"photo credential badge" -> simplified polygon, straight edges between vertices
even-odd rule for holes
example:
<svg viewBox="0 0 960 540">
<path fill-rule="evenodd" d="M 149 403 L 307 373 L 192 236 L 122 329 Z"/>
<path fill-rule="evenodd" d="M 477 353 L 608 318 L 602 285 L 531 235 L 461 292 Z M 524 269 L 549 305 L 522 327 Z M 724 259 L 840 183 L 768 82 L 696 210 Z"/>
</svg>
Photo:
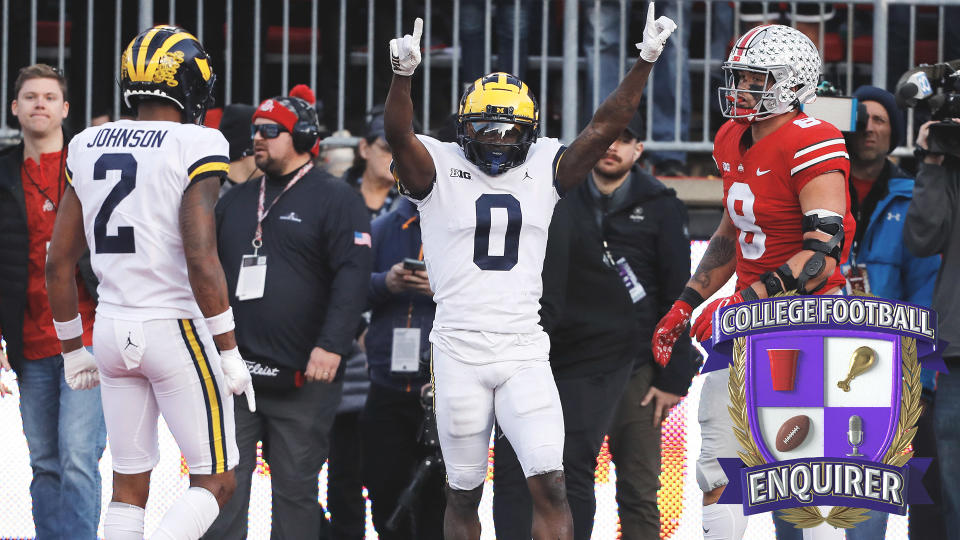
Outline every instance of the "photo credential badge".
<svg viewBox="0 0 960 540">
<path fill-rule="evenodd" d="M 264 293 L 266 272 L 267 268 L 265 255 L 244 255 L 241 262 L 236 291 L 237 298 L 242 301 L 262 298 Z"/>
</svg>

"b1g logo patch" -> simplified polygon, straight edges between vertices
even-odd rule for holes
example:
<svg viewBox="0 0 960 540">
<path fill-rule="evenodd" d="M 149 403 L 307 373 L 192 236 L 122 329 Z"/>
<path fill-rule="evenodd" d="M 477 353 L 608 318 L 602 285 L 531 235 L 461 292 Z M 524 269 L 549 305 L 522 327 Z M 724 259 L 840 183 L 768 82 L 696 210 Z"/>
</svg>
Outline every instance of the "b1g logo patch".
<svg viewBox="0 0 960 540">
<path fill-rule="evenodd" d="M 467 179 L 471 179 L 471 175 L 469 172 L 454 168 L 450 168 L 450 177 L 453 177 Z"/>
<path fill-rule="evenodd" d="M 869 518 L 867 509 L 904 515 L 908 504 L 931 503 L 920 482 L 930 459 L 914 459 L 910 446 L 921 411 L 921 366 L 945 372 L 936 337 L 936 313 L 923 307 L 867 296 L 785 296 L 728 306 L 714 314 L 712 339 L 704 344 L 710 355 L 704 370 L 721 369 L 732 360 L 728 384 L 735 435 L 743 448 L 739 459 L 719 459 L 730 481 L 719 503 L 742 503 L 745 515 L 778 510 L 783 519 L 805 529 L 826 522 L 834 527 L 849 528 Z M 834 506 L 825 517 L 817 506 Z"/>
</svg>

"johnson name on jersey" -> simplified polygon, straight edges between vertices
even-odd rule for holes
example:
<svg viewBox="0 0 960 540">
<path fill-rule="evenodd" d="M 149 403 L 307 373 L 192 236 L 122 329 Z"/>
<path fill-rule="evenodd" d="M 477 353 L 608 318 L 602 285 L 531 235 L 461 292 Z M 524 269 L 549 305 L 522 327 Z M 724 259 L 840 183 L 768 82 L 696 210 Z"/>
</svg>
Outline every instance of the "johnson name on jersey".
<svg viewBox="0 0 960 540">
<path fill-rule="evenodd" d="M 434 327 L 504 333 L 529 333 L 540 331 L 538 310 L 542 287 L 541 275 L 547 240 L 547 233 L 555 205 L 561 199 L 554 182 L 556 168 L 564 148 L 557 139 L 541 138 L 531 145 L 526 161 L 521 165 L 495 176 L 487 175 L 467 159 L 458 144 L 441 142 L 426 136 L 418 136 L 433 158 L 437 178 L 431 190 L 422 200 L 412 199 L 420 211 L 424 256 L 437 307 Z"/>
<path fill-rule="evenodd" d="M 793 119 L 746 150 L 741 138 L 751 126 L 730 120 L 718 130 L 714 145 L 714 158 L 723 180 L 723 203 L 731 220 L 738 230 L 737 257 L 737 288 L 741 289 L 758 280 L 760 275 L 777 268 L 802 249 L 802 212 L 799 200 L 800 191 L 817 176 L 833 171 L 842 172 L 845 182 L 849 179 L 849 158 L 842 134 L 831 124 L 800 113 Z M 855 222 L 850 212 L 849 192 L 845 189 L 846 203 L 844 217 L 845 245 L 849 246 L 855 232 Z M 839 266 L 821 291 L 827 291 L 845 284 Z M 844 260 L 848 250 L 843 250 Z"/>
<path fill-rule="evenodd" d="M 99 281 L 97 313 L 113 318 L 136 321 L 176 318 L 196 318 L 201 316 L 189 283 L 179 224 L 179 212 L 183 193 L 190 184 L 206 177 L 224 175 L 229 167 L 228 144 L 220 131 L 196 125 L 157 121 L 124 120 L 86 129 L 71 141 L 66 162 L 67 178 L 79 198 L 83 212 L 84 231 L 91 254 L 91 264 Z"/>
</svg>

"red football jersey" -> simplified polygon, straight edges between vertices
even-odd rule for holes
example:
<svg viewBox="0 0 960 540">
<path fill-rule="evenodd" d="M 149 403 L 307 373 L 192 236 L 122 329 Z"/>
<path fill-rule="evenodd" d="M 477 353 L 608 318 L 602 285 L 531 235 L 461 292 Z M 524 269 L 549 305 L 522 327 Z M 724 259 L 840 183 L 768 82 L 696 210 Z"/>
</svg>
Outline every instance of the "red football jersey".
<svg viewBox="0 0 960 540">
<path fill-rule="evenodd" d="M 802 212 L 799 200 L 799 193 L 809 181 L 822 174 L 833 171 L 841 171 L 846 183 L 849 178 L 849 159 L 842 134 L 833 125 L 799 113 L 796 118 L 745 150 L 741 145 L 742 136 L 749 126 L 731 120 L 721 127 L 715 139 L 714 158 L 723 178 L 724 206 L 738 231 L 737 259 L 736 270 L 738 291 L 755 282 L 763 273 L 775 270 L 802 249 Z M 849 189 L 845 189 L 845 207 L 844 218 L 845 246 L 849 246 L 854 236 L 855 222 L 850 211 Z M 844 286 L 845 281 L 838 266 L 820 293 Z M 848 247 L 841 250 L 842 262 L 846 262 Z"/>
</svg>

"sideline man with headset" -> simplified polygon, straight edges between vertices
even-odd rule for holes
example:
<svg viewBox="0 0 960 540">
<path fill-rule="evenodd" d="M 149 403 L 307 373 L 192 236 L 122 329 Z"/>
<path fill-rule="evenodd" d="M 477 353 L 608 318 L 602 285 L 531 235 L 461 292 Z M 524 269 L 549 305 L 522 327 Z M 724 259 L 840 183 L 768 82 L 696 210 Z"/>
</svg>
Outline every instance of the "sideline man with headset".
<svg viewBox="0 0 960 540">
<path fill-rule="evenodd" d="M 238 343 L 244 358 L 265 368 L 253 371 L 258 404 L 256 413 L 250 413 L 240 398 L 235 409 L 237 441 L 240 452 L 236 493 L 208 532 L 208 538 L 245 538 L 249 498 L 258 440 L 264 440 L 264 453 L 271 466 L 273 497 L 273 535 L 285 538 L 318 538 L 320 522 L 317 477 L 329 451 L 329 432 L 342 393 L 342 356 L 349 352 L 365 302 L 372 260 L 369 217 L 361 197 L 349 186 L 313 165 L 319 131 L 315 109 L 297 97 L 277 97 L 264 101 L 253 115 L 253 146 L 256 165 L 265 175 L 232 188 L 217 204 L 218 250 L 225 271 L 237 328 Z"/>
</svg>

